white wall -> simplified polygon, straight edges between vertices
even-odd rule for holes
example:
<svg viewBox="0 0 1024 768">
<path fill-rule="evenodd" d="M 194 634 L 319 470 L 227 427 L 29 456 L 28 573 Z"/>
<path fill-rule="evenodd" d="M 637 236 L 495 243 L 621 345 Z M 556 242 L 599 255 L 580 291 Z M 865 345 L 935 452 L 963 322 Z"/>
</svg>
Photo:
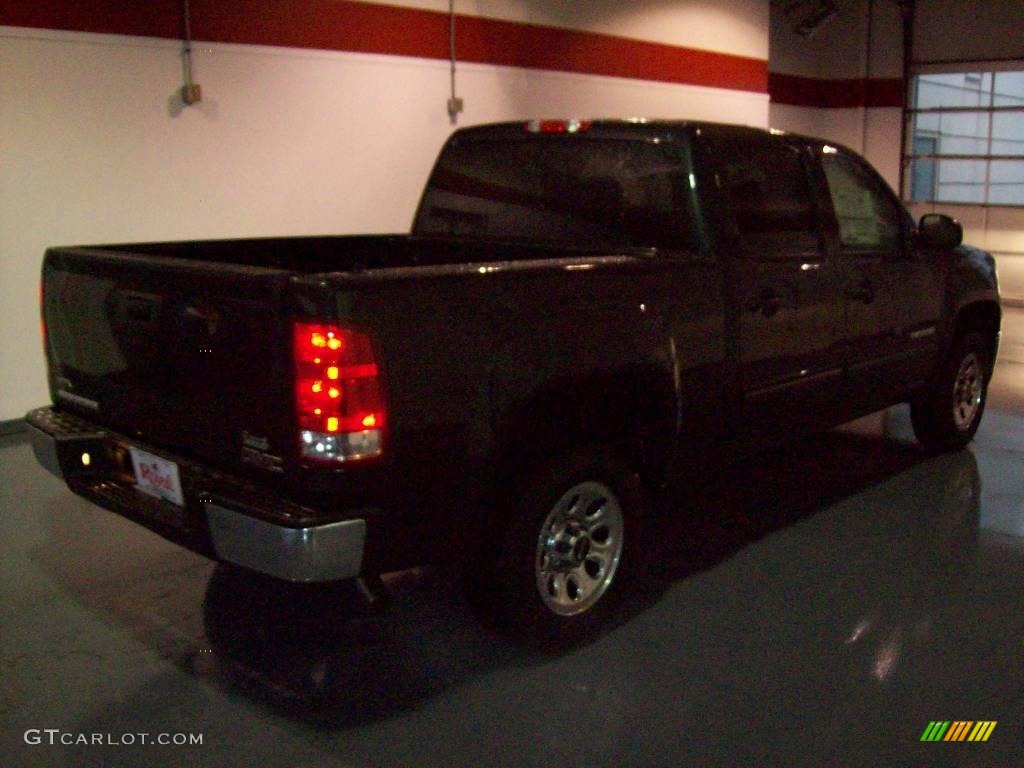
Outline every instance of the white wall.
<svg viewBox="0 0 1024 768">
<path fill-rule="evenodd" d="M 418 59 L 196 42 L 194 74 L 203 89 L 203 102 L 186 109 L 175 96 L 181 83 L 180 47 L 174 41 L 0 27 L 0 299 L 6 332 L 0 336 L 0 421 L 16 418 L 47 399 L 39 333 L 37 286 L 41 255 L 47 245 L 148 240 L 407 230 L 432 160 L 452 128 L 447 117 L 448 64 Z M 478 65 L 460 65 L 458 83 L 466 107 L 459 124 L 542 116 L 631 116 L 708 119 L 765 126 L 768 115 L 767 94 Z M 726 52 L 763 58 L 766 45 L 767 0 L 730 0 L 724 3 L 613 3 L 608 0 L 579 15 L 581 29 L 592 23 L 613 34 L 646 35 L 658 27 L 665 42 L 688 46 L 698 35 L 673 37 L 694 19 L 717 32 L 711 42 Z M 475 1 L 480 13 L 518 15 L 537 23 L 573 22 L 565 3 Z M 629 8 L 652 13 L 630 20 Z"/>
<path fill-rule="evenodd" d="M 840 3 L 839 13 L 824 24 L 808 39 L 794 33 L 775 5 L 771 19 L 769 68 L 773 72 L 824 80 L 881 79 L 897 78 L 902 76 L 902 21 L 896 4 L 887 0 L 848 0 Z M 771 103 L 769 118 L 772 127 L 826 138 L 845 145 L 864 155 L 879 171 L 894 189 L 898 189 L 902 112 L 900 108 L 881 107 L 824 108 Z"/>
<path fill-rule="evenodd" d="M 913 60 L 918 61 L 977 61 L 1011 59 L 1024 59 L 1024 3 L 1019 0 L 916 0 Z"/>
<path fill-rule="evenodd" d="M 809 37 L 802 37 L 792 31 L 778 5 L 773 5 L 770 23 L 770 71 L 821 78 L 844 79 L 866 76 L 869 72 L 867 46 L 869 20 L 868 9 L 872 5 L 870 77 L 899 77 L 902 69 L 902 44 L 901 17 L 895 3 L 888 0 L 839 0 L 837 14 L 823 24 Z"/>
</svg>

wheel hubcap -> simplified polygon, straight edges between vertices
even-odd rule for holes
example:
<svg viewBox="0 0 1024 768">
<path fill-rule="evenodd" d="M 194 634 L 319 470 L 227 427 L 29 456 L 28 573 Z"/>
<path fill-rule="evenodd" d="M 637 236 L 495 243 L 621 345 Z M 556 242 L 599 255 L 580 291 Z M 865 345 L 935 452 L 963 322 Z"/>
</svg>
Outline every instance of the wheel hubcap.
<svg viewBox="0 0 1024 768">
<path fill-rule="evenodd" d="M 961 363 L 954 383 L 953 404 L 954 408 L 953 413 L 955 426 L 961 431 L 969 429 L 978 413 L 981 404 L 983 387 L 981 369 L 977 356 L 973 353 L 969 353 Z"/>
<path fill-rule="evenodd" d="M 554 505 L 543 523 L 536 550 L 535 571 L 537 587 L 546 606 L 555 613 L 566 616 L 581 613 L 589 609 L 599 600 L 613 580 L 622 551 L 623 533 L 623 516 L 619 500 L 608 487 L 598 482 L 589 481 L 578 484 L 565 493 Z"/>
</svg>

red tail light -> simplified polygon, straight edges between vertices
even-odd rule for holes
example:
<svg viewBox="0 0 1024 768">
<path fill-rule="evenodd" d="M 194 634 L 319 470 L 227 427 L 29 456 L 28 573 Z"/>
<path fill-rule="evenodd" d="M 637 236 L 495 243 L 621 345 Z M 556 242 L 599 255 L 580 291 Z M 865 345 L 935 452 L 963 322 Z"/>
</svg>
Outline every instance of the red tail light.
<svg viewBox="0 0 1024 768">
<path fill-rule="evenodd" d="M 330 324 L 296 322 L 293 328 L 293 351 L 295 363 L 295 398 L 303 457 L 327 461 L 346 461 L 380 455 L 382 451 L 382 436 L 387 420 L 380 376 L 369 337 L 361 333 Z"/>
<path fill-rule="evenodd" d="M 43 288 L 43 283 L 40 279 L 39 288 L 40 325 L 41 331 L 41 335 L 44 354 L 46 353 L 46 331 L 45 310 Z"/>
</svg>

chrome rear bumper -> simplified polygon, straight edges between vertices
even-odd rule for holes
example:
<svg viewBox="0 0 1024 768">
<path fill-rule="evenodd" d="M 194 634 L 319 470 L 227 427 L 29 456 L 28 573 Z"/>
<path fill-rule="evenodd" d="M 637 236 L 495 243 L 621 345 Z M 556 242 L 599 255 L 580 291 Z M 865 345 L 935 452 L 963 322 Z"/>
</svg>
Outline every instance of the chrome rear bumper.
<svg viewBox="0 0 1024 768">
<path fill-rule="evenodd" d="M 205 505 L 211 541 L 218 558 L 289 581 L 302 582 L 330 581 L 356 577 L 360 573 L 366 534 L 366 522 L 361 518 L 304 528 L 288 528 L 247 516 L 243 513 L 210 503 Z"/>
<path fill-rule="evenodd" d="M 309 525 L 315 513 L 269 491 L 207 469 L 196 462 L 162 452 L 147 445 L 136 446 L 177 463 L 186 504 L 183 508 L 135 490 L 130 464 L 125 467 L 125 448 L 137 444 L 129 438 L 100 428 L 73 414 L 43 407 L 26 415 L 30 440 L 37 462 L 68 485 L 71 490 L 96 504 L 128 518 L 189 549 L 287 581 L 312 582 L 343 580 L 361 575 L 367 532 L 367 523 L 362 517 Z M 82 452 L 90 453 L 90 463 L 83 467 Z"/>
</svg>

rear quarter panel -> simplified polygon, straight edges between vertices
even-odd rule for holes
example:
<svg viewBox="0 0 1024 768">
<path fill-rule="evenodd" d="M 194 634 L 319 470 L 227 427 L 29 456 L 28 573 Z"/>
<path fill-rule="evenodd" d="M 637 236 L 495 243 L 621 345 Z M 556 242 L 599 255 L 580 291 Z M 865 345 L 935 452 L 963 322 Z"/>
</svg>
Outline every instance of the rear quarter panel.
<svg viewBox="0 0 1024 768">
<path fill-rule="evenodd" d="M 459 559 L 476 538 L 476 511 L 495 476 L 493 471 L 505 441 L 513 438 L 533 404 L 552 393 L 568 408 L 597 391 L 614 409 L 629 405 L 653 414 L 664 461 L 675 459 L 680 433 L 714 438 L 723 411 L 721 373 L 725 350 L 720 275 L 711 261 L 608 256 L 378 271 L 334 277 L 308 288 L 310 305 L 325 300 L 327 285 L 340 321 L 370 330 L 378 343 L 389 406 L 386 456 L 378 467 L 372 468 L 384 535 L 389 551 L 380 555 L 391 562 L 448 556 Z M 339 498 L 351 480 L 340 473 L 322 485 L 325 498 Z M 540 453 L 558 446 L 536 445 Z M 705 455 L 692 443 L 693 455 Z"/>
</svg>

